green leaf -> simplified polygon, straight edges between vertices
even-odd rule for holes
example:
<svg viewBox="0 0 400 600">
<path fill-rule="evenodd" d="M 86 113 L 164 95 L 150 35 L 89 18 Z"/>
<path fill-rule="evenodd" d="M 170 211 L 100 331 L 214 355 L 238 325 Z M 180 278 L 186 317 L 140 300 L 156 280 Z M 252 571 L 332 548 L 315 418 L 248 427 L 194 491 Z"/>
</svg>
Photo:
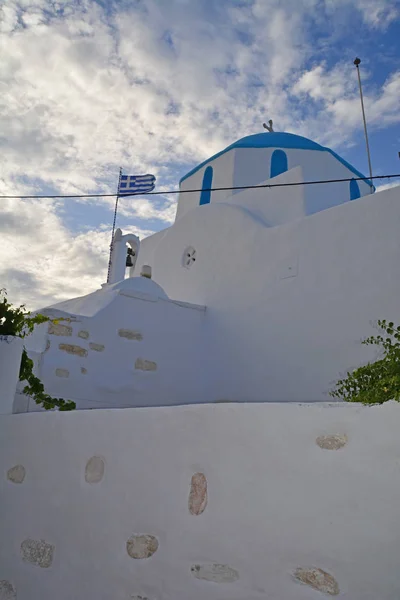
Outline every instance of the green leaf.
<svg viewBox="0 0 400 600">
<path fill-rule="evenodd" d="M 23 338 L 33 332 L 36 326 L 49 321 L 49 318 L 41 314 L 37 314 L 32 317 L 30 312 L 26 311 L 25 305 L 14 307 L 7 301 L 7 294 L 5 290 L 1 288 L 0 293 L 0 335 L 7 336 L 14 336 Z M 63 411 L 76 409 L 76 405 L 73 401 L 53 398 L 45 393 L 43 384 L 38 377 L 35 376 L 33 372 L 34 362 L 29 358 L 24 346 L 22 354 L 19 376 L 20 381 L 26 382 L 23 392 L 34 400 L 37 404 L 42 406 L 47 410 L 58 408 Z"/>
<path fill-rule="evenodd" d="M 376 337 L 372 336 L 361 342 L 366 345 L 374 344 L 384 349 L 384 357 L 372 363 L 368 363 L 356 369 L 352 373 L 348 372 L 346 378 L 338 380 L 334 389 L 329 392 L 332 397 L 339 398 L 349 402 L 361 402 L 365 404 L 380 404 L 392 399 L 400 401 L 400 343 L 394 343 L 390 337 L 384 339 L 380 335 Z M 393 335 L 395 339 L 400 339 L 400 325 L 394 330 L 394 322 L 387 324 L 386 320 L 378 320 L 378 326 L 389 335 Z"/>
</svg>

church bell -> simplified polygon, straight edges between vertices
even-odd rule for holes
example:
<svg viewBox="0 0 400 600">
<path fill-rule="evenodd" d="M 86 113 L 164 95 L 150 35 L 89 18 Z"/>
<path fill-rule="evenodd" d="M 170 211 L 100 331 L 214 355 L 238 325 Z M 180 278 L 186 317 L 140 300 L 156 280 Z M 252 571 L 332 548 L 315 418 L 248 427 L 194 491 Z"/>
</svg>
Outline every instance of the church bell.
<svg viewBox="0 0 400 600">
<path fill-rule="evenodd" d="M 126 267 L 133 267 L 134 265 L 132 257 L 136 256 L 135 255 L 135 253 L 132 248 L 128 248 L 127 250 L 126 263 Z"/>
</svg>

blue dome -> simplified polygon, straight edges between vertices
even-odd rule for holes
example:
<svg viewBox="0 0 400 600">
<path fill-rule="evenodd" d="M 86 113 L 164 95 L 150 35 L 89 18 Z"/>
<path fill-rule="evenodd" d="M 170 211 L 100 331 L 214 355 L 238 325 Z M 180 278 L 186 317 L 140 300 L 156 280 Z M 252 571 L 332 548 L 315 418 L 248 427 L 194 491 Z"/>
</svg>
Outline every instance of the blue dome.
<svg viewBox="0 0 400 600">
<path fill-rule="evenodd" d="M 317 143 L 305 137 L 294 134 L 283 132 L 266 132 L 251 135 L 244 137 L 233 143 L 223 150 L 208 159 L 193 169 L 180 180 L 181 183 L 211 161 L 231 150 L 237 148 L 275 148 L 298 149 L 328 152 L 358 177 L 363 178 L 366 177 L 332 150 Z M 366 179 L 366 183 L 372 186 L 372 182 Z"/>
<path fill-rule="evenodd" d="M 324 151 L 326 149 L 317 143 L 304 137 L 290 133 L 280 132 L 264 133 L 254 134 L 240 139 L 226 148 L 223 152 L 225 152 L 234 148 L 283 148 L 298 149 L 317 150 Z"/>
</svg>

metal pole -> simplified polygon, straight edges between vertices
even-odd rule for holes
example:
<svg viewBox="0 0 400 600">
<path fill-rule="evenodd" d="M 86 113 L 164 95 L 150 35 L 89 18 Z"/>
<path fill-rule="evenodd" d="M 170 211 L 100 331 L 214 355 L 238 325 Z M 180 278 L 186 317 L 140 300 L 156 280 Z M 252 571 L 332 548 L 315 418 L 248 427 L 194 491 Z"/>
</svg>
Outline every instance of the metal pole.
<svg viewBox="0 0 400 600">
<path fill-rule="evenodd" d="M 358 77 L 360 96 L 362 111 L 363 120 L 365 137 L 369 169 L 369 173 L 372 183 L 372 169 L 370 151 L 368 136 L 366 120 L 363 95 L 360 72 L 359 66 L 361 62 L 360 58 L 356 57 L 354 61 L 354 65 L 356 66 Z M 373 193 L 373 188 L 371 184 L 370 193 Z"/>
<path fill-rule="evenodd" d="M 113 244 L 115 229 L 117 213 L 118 203 L 119 198 L 118 193 L 119 191 L 122 172 L 122 168 L 120 168 L 117 192 L 115 207 L 114 214 L 112 230 L 109 259 L 108 266 L 107 279 L 107 283 L 109 283 L 111 268 L 111 267 Z"/>
</svg>

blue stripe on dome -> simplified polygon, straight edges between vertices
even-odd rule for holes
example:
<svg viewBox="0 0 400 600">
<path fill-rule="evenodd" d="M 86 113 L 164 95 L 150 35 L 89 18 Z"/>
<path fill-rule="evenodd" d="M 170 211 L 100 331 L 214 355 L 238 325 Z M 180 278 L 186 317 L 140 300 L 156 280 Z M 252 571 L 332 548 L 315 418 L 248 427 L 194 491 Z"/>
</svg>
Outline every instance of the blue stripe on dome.
<svg viewBox="0 0 400 600">
<path fill-rule="evenodd" d="M 364 175 L 356 169 L 332 150 L 302 136 L 284 132 L 270 132 L 250 135 L 240 139 L 194 168 L 181 178 L 180 184 L 210 162 L 229 151 L 236 148 L 272 148 L 301 149 L 328 152 L 333 156 L 354 174 L 358 177 L 363 178 L 367 184 L 375 188 L 370 180 L 366 179 Z"/>
</svg>

